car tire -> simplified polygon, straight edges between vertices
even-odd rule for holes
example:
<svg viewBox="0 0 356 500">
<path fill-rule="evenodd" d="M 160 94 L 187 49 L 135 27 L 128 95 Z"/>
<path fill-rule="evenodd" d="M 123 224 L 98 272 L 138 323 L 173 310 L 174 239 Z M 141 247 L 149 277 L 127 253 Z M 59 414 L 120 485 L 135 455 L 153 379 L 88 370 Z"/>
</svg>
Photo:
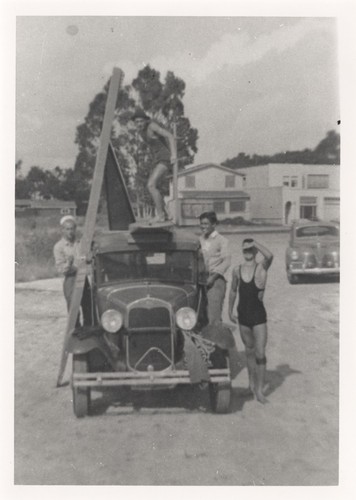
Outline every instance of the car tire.
<svg viewBox="0 0 356 500">
<path fill-rule="evenodd" d="M 290 273 L 287 269 L 287 278 L 289 283 L 292 284 L 297 284 L 299 281 L 299 277 L 297 275 Z"/>
<path fill-rule="evenodd" d="M 216 383 L 209 383 L 210 402 L 212 411 L 219 414 L 228 413 L 230 408 L 231 392 L 231 382 L 218 382 Z"/>
<path fill-rule="evenodd" d="M 74 413 L 77 418 L 83 418 L 89 414 L 90 400 L 90 387 L 72 387 L 73 399 L 73 407 Z M 88 362 L 86 354 L 73 354 L 73 373 L 88 373 Z"/>
</svg>

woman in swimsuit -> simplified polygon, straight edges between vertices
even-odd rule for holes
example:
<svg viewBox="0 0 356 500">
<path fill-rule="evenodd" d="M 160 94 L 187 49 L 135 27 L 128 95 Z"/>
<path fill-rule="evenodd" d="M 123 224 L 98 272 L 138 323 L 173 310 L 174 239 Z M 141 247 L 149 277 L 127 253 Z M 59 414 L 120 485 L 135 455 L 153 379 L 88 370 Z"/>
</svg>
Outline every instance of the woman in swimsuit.
<svg viewBox="0 0 356 500">
<path fill-rule="evenodd" d="M 154 122 L 145 114 L 143 110 L 138 109 L 132 117 L 140 136 L 149 148 L 153 157 L 154 166 L 148 180 L 147 187 L 151 195 L 155 205 L 156 211 L 156 215 L 153 222 L 162 222 L 168 219 L 165 209 L 163 198 L 158 188 L 158 183 L 162 177 L 168 173 L 172 173 L 172 167 L 177 158 L 176 143 L 173 135 Z"/>
<path fill-rule="evenodd" d="M 232 281 L 229 299 L 229 316 L 231 321 L 239 324 L 240 334 L 245 347 L 250 389 L 260 403 L 267 402 L 263 390 L 266 367 L 266 357 L 265 352 L 267 340 L 267 315 L 263 302 L 263 298 L 267 277 L 267 272 L 273 260 L 273 255 L 266 247 L 251 239 L 245 239 L 242 244 L 244 263 L 234 268 L 232 275 Z M 238 290 L 239 297 L 237 310 L 238 318 L 234 313 L 234 307 Z M 257 262 L 256 256 L 259 251 L 263 256 L 262 262 Z"/>
</svg>

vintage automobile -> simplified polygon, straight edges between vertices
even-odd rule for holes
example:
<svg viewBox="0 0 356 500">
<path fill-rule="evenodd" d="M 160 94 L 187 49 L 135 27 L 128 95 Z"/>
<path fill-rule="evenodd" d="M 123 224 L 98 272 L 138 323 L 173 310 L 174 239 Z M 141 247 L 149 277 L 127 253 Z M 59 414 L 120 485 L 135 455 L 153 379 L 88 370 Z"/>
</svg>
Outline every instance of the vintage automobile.
<svg viewBox="0 0 356 500">
<path fill-rule="evenodd" d="M 339 223 L 316 221 L 300 221 L 293 223 L 291 228 L 289 245 L 286 251 L 286 268 L 288 281 L 292 284 L 296 284 L 301 276 L 333 276 L 338 277 L 340 273 L 339 238 Z"/>
<path fill-rule="evenodd" d="M 205 275 L 197 238 L 176 229 L 139 232 L 122 231 L 112 231 L 98 235 L 95 239 L 93 249 L 92 296 L 96 311 L 96 318 L 92 327 L 78 327 L 70 337 L 68 350 L 73 356 L 72 384 L 74 414 L 80 418 L 90 413 L 90 390 L 106 387 L 128 388 L 132 391 L 174 387 L 180 384 L 191 384 L 207 382 L 209 386 L 211 407 L 214 412 L 224 413 L 229 410 L 231 386 L 230 353 L 235 344 L 232 333 L 225 330 L 217 334 L 207 325 L 203 289 Z"/>
</svg>

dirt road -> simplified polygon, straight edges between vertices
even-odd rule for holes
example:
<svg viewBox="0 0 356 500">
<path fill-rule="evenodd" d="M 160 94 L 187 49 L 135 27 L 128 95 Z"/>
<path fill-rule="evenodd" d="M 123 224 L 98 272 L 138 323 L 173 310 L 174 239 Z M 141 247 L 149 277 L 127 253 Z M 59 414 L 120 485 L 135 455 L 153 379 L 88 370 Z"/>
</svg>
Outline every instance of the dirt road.
<svg viewBox="0 0 356 500">
<path fill-rule="evenodd" d="M 269 321 L 267 389 L 268 404 L 264 406 L 251 399 L 243 398 L 243 390 L 247 384 L 246 367 L 233 382 L 232 412 L 227 415 L 211 415 L 206 390 L 189 394 L 187 390 L 138 396 L 134 405 L 116 406 L 109 394 L 101 394 L 95 407 L 95 415 L 84 419 L 75 419 L 72 410 L 70 387 L 55 388 L 66 317 L 64 302 L 58 282 L 48 281 L 48 290 L 16 289 L 15 425 L 15 484 L 70 485 L 335 485 L 338 481 L 338 367 L 339 345 L 338 304 L 339 285 L 335 282 L 311 283 L 291 286 L 287 283 L 284 266 L 284 253 L 287 241 L 287 234 L 265 234 L 258 237 L 275 255 L 268 282 L 265 300 Z M 243 235 L 229 236 L 236 264 L 240 258 L 240 246 Z M 243 346 L 236 333 L 239 352 Z M 241 362 L 244 367 L 244 358 L 241 353 Z"/>
</svg>

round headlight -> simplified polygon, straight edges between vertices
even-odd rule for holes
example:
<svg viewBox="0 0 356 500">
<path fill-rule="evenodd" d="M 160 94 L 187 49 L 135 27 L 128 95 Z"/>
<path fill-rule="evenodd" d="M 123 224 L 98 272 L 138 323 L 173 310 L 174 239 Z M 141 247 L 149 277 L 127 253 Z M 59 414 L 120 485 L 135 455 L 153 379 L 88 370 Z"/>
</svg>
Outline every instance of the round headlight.
<svg viewBox="0 0 356 500">
<path fill-rule="evenodd" d="M 114 333 L 118 331 L 122 326 L 123 322 L 123 318 L 121 313 L 115 310 L 111 309 L 109 309 L 104 312 L 101 317 L 101 323 L 103 327 L 106 331 L 110 333 Z"/>
<path fill-rule="evenodd" d="M 299 259 L 299 255 L 298 251 L 294 250 L 291 253 L 291 259 L 293 260 L 297 260 Z"/>
<path fill-rule="evenodd" d="M 193 329 L 197 322 L 197 317 L 196 313 L 192 308 L 188 307 L 184 307 L 180 309 L 179 309 L 176 314 L 176 321 L 179 327 L 183 330 L 189 330 Z"/>
</svg>

